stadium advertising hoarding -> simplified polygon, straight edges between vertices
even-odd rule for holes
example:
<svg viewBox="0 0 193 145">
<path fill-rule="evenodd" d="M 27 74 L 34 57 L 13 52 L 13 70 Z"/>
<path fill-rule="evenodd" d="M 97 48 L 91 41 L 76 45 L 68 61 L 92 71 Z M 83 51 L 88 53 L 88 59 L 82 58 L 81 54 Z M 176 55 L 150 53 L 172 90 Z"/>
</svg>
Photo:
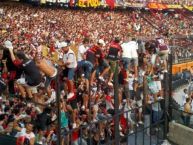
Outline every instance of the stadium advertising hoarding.
<svg viewBox="0 0 193 145">
<path fill-rule="evenodd" d="M 78 6 L 81 7 L 96 7 L 101 6 L 101 4 L 99 0 L 79 0 L 78 2 Z"/>
<path fill-rule="evenodd" d="M 158 10 L 175 9 L 182 9 L 184 8 L 188 10 L 193 11 L 193 6 L 182 5 L 174 4 L 166 4 L 154 2 L 144 3 L 136 2 L 130 3 L 132 2 L 121 2 L 120 4 L 119 0 L 38 0 L 42 4 L 48 3 L 59 4 L 65 4 L 72 3 L 72 1 L 73 1 L 74 5 L 74 6 L 83 7 L 97 7 L 102 6 L 106 7 L 107 6 L 111 7 L 111 8 L 124 6 L 125 7 L 142 8 L 156 9 Z"/>
</svg>

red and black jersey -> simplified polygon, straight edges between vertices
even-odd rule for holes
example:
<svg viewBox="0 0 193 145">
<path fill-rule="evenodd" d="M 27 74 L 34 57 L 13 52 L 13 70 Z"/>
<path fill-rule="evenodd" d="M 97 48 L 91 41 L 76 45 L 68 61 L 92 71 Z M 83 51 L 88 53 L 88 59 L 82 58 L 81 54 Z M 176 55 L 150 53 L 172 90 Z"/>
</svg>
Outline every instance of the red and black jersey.
<svg viewBox="0 0 193 145">
<path fill-rule="evenodd" d="M 117 60 L 118 58 L 118 52 L 122 50 L 122 49 L 119 43 L 117 43 L 113 41 L 114 42 L 111 42 L 108 55 L 108 57 L 107 55 L 108 59 L 113 60 Z"/>
<path fill-rule="evenodd" d="M 105 57 L 105 55 L 103 51 L 102 52 L 101 48 L 98 47 L 96 50 L 96 54 L 97 58 L 99 64 L 102 64 Z"/>
<path fill-rule="evenodd" d="M 97 46 L 92 46 L 94 47 L 89 48 L 86 53 L 86 60 L 92 63 L 93 64 L 97 63 L 96 62 L 96 52 L 98 48 Z"/>
</svg>

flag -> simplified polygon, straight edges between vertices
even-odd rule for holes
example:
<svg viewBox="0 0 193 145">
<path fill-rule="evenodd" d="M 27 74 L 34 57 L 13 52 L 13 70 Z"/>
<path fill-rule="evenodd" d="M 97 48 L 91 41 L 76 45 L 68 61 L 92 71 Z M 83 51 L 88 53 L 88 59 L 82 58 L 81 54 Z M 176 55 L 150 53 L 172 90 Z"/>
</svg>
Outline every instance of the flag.
<svg viewBox="0 0 193 145">
<path fill-rule="evenodd" d="M 112 9 L 115 7 L 115 3 L 114 0 L 106 0 L 106 4 L 108 4 L 111 10 Z"/>
</svg>

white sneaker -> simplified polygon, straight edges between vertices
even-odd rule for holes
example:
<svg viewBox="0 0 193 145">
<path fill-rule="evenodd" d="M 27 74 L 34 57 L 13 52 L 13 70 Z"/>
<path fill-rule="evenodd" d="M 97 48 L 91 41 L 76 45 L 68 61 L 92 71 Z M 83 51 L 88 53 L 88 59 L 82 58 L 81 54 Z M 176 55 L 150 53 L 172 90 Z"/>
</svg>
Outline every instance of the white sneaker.
<svg viewBox="0 0 193 145">
<path fill-rule="evenodd" d="M 76 128 L 76 123 L 73 123 L 72 127 L 73 129 Z"/>
<path fill-rule="evenodd" d="M 51 97 L 44 103 L 49 104 L 56 101 L 56 92 L 54 91 L 52 91 Z"/>
<path fill-rule="evenodd" d="M 99 80 L 104 81 L 105 81 L 103 77 L 101 76 L 99 76 Z"/>
<path fill-rule="evenodd" d="M 132 131 L 131 129 L 129 133 L 131 134 L 134 133 L 133 129 Z"/>
<path fill-rule="evenodd" d="M 142 125 L 144 123 L 141 121 L 139 121 L 138 124 Z"/>
<path fill-rule="evenodd" d="M 124 135 L 121 131 L 120 134 L 120 136 L 124 137 Z"/>
<path fill-rule="evenodd" d="M 74 93 L 70 93 L 67 95 L 67 99 L 70 99 L 74 97 Z"/>
<path fill-rule="evenodd" d="M 109 82 L 108 83 L 109 86 L 113 86 L 113 83 Z"/>
<path fill-rule="evenodd" d="M 91 121 L 96 122 L 97 122 L 97 119 L 94 119 Z"/>
<path fill-rule="evenodd" d="M 85 110 L 85 106 L 84 105 L 80 108 L 84 111 Z"/>
<path fill-rule="evenodd" d="M 158 97 L 158 101 L 159 100 L 165 99 L 162 97 Z"/>
<path fill-rule="evenodd" d="M 119 124 L 119 130 L 122 130 L 122 128 Z"/>
</svg>

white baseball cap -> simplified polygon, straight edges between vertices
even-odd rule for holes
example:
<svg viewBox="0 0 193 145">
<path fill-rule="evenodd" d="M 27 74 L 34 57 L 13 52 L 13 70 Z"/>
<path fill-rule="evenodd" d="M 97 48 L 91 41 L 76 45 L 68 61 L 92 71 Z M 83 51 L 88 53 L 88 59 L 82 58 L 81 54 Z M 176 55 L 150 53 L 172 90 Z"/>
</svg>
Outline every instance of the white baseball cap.
<svg viewBox="0 0 193 145">
<path fill-rule="evenodd" d="M 105 44 L 104 40 L 100 39 L 99 39 L 98 43 L 101 44 L 103 45 L 101 46 L 105 46 Z"/>
<path fill-rule="evenodd" d="M 58 45 L 59 50 L 61 48 L 69 46 L 68 45 L 68 43 L 64 41 L 62 43 L 61 41 Z"/>
<path fill-rule="evenodd" d="M 4 46 L 9 49 L 13 49 L 13 45 L 12 45 L 11 41 L 8 40 L 4 42 Z"/>
</svg>

